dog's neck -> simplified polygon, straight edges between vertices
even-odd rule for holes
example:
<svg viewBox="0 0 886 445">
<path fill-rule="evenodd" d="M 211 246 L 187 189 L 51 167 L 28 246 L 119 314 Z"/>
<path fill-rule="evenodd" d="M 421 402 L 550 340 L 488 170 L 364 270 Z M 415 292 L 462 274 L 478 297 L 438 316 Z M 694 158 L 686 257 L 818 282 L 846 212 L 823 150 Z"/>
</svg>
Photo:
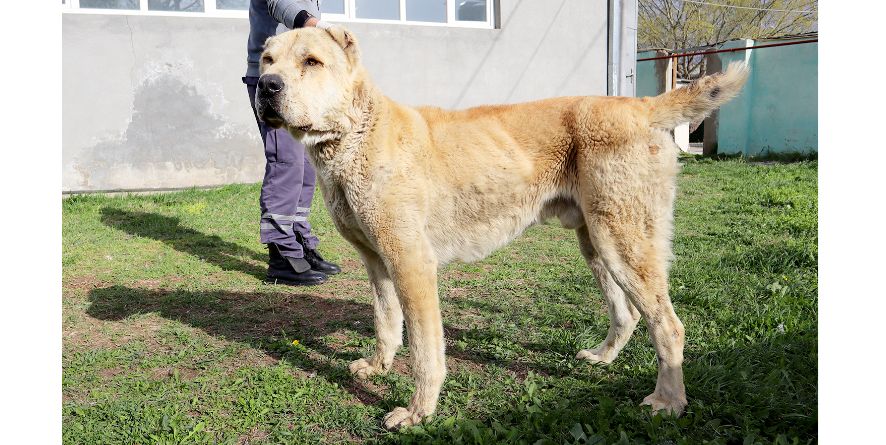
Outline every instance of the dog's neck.
<svg viewBox="0 0 886 445">
<path fill-rule="evenodd" d="M 324 170 L 336 170 L 336 165 L 355 159 L 355 154 L 361 151 L 374 129 L 377 115 L 386 104 L 386 99 L 365 77 L 355 85 L 353 98 L 350 104 L 346 105 L 338 129 L 334 131 L 314 134 L 309 132 L 301 138 L 307 147 L 308 151 L 315 166 L 323 174 L 334 172 Z"/>
</svg>

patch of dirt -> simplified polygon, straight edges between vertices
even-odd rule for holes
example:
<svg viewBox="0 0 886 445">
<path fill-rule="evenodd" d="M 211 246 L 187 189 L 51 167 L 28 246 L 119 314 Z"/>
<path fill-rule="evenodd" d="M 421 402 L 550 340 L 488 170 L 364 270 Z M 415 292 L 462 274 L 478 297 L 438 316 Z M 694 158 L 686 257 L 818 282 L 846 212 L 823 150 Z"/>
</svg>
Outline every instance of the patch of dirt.
<svg viewBox="0 0 886 445">
<path fill-rule="evenodd" d="M 82 315 L 73 326 L 64 326 L 63 349 L 67 351 L 78 351 L 86 349 L 110 349 L 137 340 L 145 341 L 148 345 L 159 346 L 155 335 L 166 321 L 154 316 L 143 317 L 136 320 L 118 321 L 105 321 Z"/>
<path fill-rule="evenodd" d="M 235 359 L 229 359 L 219 363 L 220 366 L 229 371 L 234 372 L 245 366 L 266 367 L 275 366 L 279 360 L 262 351 L 252 348 L 244 348 Z"/>
<path fill-rule="evenodd" d="M 359 270 L 363 270 L 364 266 L 361 260 L 349 257 L 345 257 L 347 258 L 343 258 L 340 264 L 343 270 L 348 271 Z"/>
<path fill-rule="evenodd" d="M 325 442 L 330 443 L 344 443 L 353 444 L 364 443 L 363 439 L 353 435 L 347 431 L 339 430 L 335 430 L 319 429 L 318 432 L 322 434 L 325 438 Z"/>
<path fill-rule="evenodd" d="M 389 391 L 387 387 L 381 386 L 374 383 L 370 380 L 359 380 L 354 378 L 351 383 L 343 385 L 344 389 L 353 395 L 354 399 L 351 403 L 354 405 L 358 404 L 369 405 L 375 405 L 382 401 Z"/>
<path fill-rule="evenodd" d="M 476 361 L 465 359 L 461 357 L 453 356 L 448 354 L 446 358 L 448 372 L 452 373 L 456 371 L 463 371 L 475 374 L 479 374 L 485 371 L 485 366 Z"/>
<path fill-rule="evenodd" d="M 98 372 L 99 377 L 103 379 L 108 380 L 126 371 L 120 367 L 115 367 L 113 368 L 103 369 Z"/>
<path fill-rule="evenodd" d="M 409 360 L 402 358 L 395 358 L 392 364 L 391 372 L 396 372 L 402 375 L 409 376 L 411 375 L 411 368 L 409 364 Z"/>
<path fill-rule="evenodd" d="M 279 359 L 272 356 L 262 350 L 250 347 L 242 349 L 235 357 L 230 357 L 213 363 L 213 368 L 219 368 L 223 371 L 225 375 L 234 375 L 240 370 L 245 367 L 257 367 L 261 368 L 274 366 L 278 364 Z"/>
<path fill-rule="evenodd" d="M 98 279 L 95 275 L 89 274 L 91 275 L 87 275 L 72 277 L 63 277 L 62 286 L 63 290 L 82 290 L 89 291 L 100 287 L 104 287 L 108 285 L 108 283 Z"/>
<path fill-rule="evenodd" d="M 240 436 L 239 436 L 236 443 L 239 445 L 249 445 L 266 439 L 270 435 L 265 431 L 261 430 L 257 428 L 254 428 L 249 432 Z"/>
<path fill-rule="evenodd" d="M 460 287 L 454 287 L 447 290 L 445 297 L 446 298 L 454 300 L 455 299 L 459 299 L 467 297 L 470 291 L 466 288 Z"/>
</svg>

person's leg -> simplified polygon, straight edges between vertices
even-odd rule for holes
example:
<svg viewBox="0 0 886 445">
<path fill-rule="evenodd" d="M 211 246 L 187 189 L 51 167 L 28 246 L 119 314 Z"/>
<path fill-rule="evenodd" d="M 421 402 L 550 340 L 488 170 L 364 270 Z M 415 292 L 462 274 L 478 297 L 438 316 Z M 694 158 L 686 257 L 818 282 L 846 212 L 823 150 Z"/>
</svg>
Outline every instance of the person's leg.
<svg viewBox="0 0 886 445">
<path fill-rule="evenodd" d="M 310 224 L 308 220 L 316 185 L 316 173 L 308 157 L 304 155 L 303 160 L 303 165 L 302 186 L 300 191 L 296 211 L 296 215 L 300 218 L 294 225 L 294 230 L 300 234 L 304 239 L 304 247 L 308 249 L 316 250 L 320 240 L 312 234 Z"/>
<path fill-rule="evenodd" d="M 266 165 L 260 196 L 261 217 L 260 222 L 260 241 L 268 245 L 270 256 L 268 278 L 292 284 L 318 284 L 327 278 L 321 273 L 312 273 L 310 265 L 304 260 L 304 251 L 295 234 L 294 225 L 301 219 L 296 213 L 304 170 L 304 147 L 286 131 L 272 129 L 259 120 L 256 114 L 256 121 L 260 131 L 265 149 Z M 254 113 L 255 84 L 258 78 L 244 78 Z"/>
<path fill-rule="evenodd" d="M 300 151 L 291 136 L 283 130 L 276 130 L 266 127 L 262 122 L 264 128 L 266 152 L 267 157 L 266 170 L 260 194 L 261 217 L 260 226 L 261 242 L 265 244 L 275 244 L 284 257 L 304 258 L 304 251 L 295 234 L 294 224 L 298 223 L 297 209 L 303 171 L 303 162 L 298 157 Z"/>
<path fill-rule="evenodd" d="M 328 275 L 338 274 L 341 270 L 339 266 L 335 264 L 324 260 L 317 251 L 319 240 L 312 232 L 308 219 L 316 185 L 316 174 L 313 166 L 310 162 L 309 157 L 305 155 L 301 193 L 299 194 L 298 206 L 295 212 L 299 219 L 294 224 L 294 229 L 299 241 L 302 245 L 305 251 L 305 258 L 311 266 L 312 269 L 320 271 Z"/>
</svg>

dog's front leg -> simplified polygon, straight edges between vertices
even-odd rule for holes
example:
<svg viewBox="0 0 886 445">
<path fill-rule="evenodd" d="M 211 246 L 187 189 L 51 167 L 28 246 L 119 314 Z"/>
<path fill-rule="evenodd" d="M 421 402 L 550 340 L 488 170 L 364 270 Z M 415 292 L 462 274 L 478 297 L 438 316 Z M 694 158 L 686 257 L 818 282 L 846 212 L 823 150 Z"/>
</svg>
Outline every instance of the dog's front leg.
<svg viewBox="0 0 886 445">
<path fill-rule="evenodd" d="M 394 284 L 404 312 L 409 340 L 409 347 L 416 390 L 408 406 L 396 408 L 384 417 L 384 426 L 388 429 L 394 429 L 419 423 L 424 418 L 434 413 L 446 372 L 443 331 L 437 289 L 437 263 L 429 243 L 423 236 L 417 239 L 413 238 L 403 243 L 395 241 L 393 245 L 388 245 L 384 254 L 389 265 Z"/>
<path fill-rule="evenodd" d="M 403 315 L 394 286 L 387 268 L 379 256 L 374 252 L 364 248 L 359 248 L 371 282 L 374 293 L 373 305 L 375 330 L 377 342 L 375 352 L 372 357 L 365 359 L 359 359 L 353 362 L 349 366 L 351 373 L 359 378 L 364 379 L 372 375 L 387 373 L 391 366 L 395 355 L 402 343 Z"/>
</svg>

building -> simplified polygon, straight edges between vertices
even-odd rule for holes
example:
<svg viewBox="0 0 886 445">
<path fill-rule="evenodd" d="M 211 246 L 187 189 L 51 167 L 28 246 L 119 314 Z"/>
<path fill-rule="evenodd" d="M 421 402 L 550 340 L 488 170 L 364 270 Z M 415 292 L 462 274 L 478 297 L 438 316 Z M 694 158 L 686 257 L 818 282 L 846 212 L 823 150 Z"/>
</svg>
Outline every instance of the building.
<svg viewBox="0 0 886 445">
<path fill-rule="evenodd" d="M 63 188 L 67 192 L 162 189 L 261 181 L 264 162 L 259 136 L 242 79 L 246 66 L 247 0 L 63 0 Z M 511 103 L 564 95 L 632 95 L 636 53 L 636 0 L 322 0 L 323 20 L 345 24 L 358 38 L 366 66 L 373 80 L 389 97 L 407 104 L 460 108 L 489 103 Z"/>
</svg>

